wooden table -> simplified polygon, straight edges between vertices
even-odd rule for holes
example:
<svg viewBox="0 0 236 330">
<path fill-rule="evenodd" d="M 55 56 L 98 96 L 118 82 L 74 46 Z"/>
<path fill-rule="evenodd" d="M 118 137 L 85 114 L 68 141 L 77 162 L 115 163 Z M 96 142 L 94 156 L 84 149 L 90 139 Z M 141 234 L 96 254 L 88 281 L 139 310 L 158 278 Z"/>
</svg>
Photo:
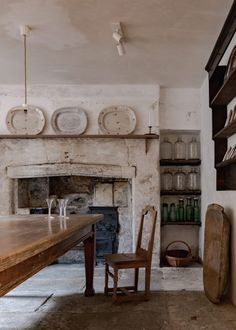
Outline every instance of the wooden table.
<svg viewBox="0 0 236 330">
<path fill-rule="evenodd" d="M 85 252 L 85 263 L 86 283 L 85 296 L 90 296 L 94 295 L 93 283 L 94 261 L 94 224 L 103 219 L 103 215 L 99 214 L 91 214 L 87 215 L 70 215 L 66 220 L 55 215 L 54 218 L 49 220 L 46 215 L 28 215 L 20 216 L 16 215 L 6 216 L 0 216 L 0 297 L 12 289 L 55 260 L 80 242 L 84 242 Z"/>
</svg>

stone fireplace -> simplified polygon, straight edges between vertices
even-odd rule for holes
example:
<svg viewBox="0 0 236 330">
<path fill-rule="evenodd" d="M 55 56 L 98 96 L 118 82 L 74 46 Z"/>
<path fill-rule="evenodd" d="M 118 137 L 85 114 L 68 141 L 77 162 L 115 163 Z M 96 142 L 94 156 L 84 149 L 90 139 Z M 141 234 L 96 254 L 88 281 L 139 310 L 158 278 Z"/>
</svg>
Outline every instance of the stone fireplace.
<svg viewBox="0 0 236 330">
<path fill-rule="evenodd" d="M 90 205 L 103 206 L 111 206 L 118 207 L 119 217 L 119 252 L 130 252 L 135 248 L 136 237 L 142 209 L 145 205 L 150 204 L 158 208 L 159 202 L 159 170 L 158 163 L 159 157 L 158 140 L 149 140 L 147 149 L 145 139 L 103 138 L 53 138 L 21 139 L 2 139 L 0 143 L 1 157 L 0 170 L 1 176 L 0 214 L 18 213 L 20 209 L 27 209 L 33 207 L 46 207 L 44 200 L 49 194 L 61 195 L 58 197 L 63 197 L 68 194 L 73 202 L 69 206 L 74 213 L 77 205 L 77 210 L 84 212 Z M 153 263 L 156 267 L 159 262 L 159 228 L 160 224 L 158 220 L 158 225 L 153 259 Z M 75 191 L 71 190 L 72 183 L 79 188 L 76 195 Z M 41 180 L 41 188 L 37 189 L 38 180 Z M 22 194 L 23 190 L 27 191 L 27 194 Z M 64 186 L 63 191 L 59 189 Z"/>
</svg>

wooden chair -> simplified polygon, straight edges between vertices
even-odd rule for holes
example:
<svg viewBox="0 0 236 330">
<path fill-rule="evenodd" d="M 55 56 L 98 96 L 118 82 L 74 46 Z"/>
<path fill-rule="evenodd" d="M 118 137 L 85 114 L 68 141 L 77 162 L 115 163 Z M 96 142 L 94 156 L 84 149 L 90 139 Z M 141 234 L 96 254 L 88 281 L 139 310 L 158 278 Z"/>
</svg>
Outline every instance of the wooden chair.
<svg viewBox="0 0 236 330">
<path fill-rule="evenodd" d="M 113 302 L 117 302 L 139 300 L 148 300 L 150 297 L 150 286 L 151 264 L 154 239 L 156 223 L 157 213 L 154 207 L 146 206 L 142 211 L 141 221 L 137 240 L 136 251 L 135 253 L 131 253 L 109 254 L 105 255 L 105 284 L 104 293 L 107 294 L 110 292 L 113 292 L 113 296 L 112 298 Z M 129 269 L 131 268 L 135 270 L 134 279 L 134 285 L 125 287 L 118 287 L 118 271 L 121 269 Z M 145 268 L 145 291 L 138 293 L 138 288 L 139 268 Z M 149 224 L 150 230 L 146 249 L 143 248 L 143 232 L 148 220 L 152 221 Z M 113 288 L 108 288 L 108 279 L 110 275 L 113 279 L 114 284 Z M 113 269 L 113 273 L 110 271 L 109 266 Z"/>
</svg>

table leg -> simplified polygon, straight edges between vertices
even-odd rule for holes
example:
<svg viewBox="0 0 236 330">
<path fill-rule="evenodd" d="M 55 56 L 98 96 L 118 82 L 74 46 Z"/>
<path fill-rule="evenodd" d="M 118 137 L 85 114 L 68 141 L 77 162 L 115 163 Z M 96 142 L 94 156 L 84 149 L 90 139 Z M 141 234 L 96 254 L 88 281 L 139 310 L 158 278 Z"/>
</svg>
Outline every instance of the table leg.
<svg viewBox="0 0 236 330">
<path fill-rule="evenodd" d="M 95 236 L 93 233 L 93 235 L 87 238 L 84 242 L 85 263 L 86 286 L 84 294 L 84 295 L 88 297 L 89 296 L 94 296 L 95 292 L 93 287 L 94 267 L 94 260 L 95 248 L 94 250 L 95 244 Z M 94 234 L 94 229 L 93 232 Z"/>
</svg>

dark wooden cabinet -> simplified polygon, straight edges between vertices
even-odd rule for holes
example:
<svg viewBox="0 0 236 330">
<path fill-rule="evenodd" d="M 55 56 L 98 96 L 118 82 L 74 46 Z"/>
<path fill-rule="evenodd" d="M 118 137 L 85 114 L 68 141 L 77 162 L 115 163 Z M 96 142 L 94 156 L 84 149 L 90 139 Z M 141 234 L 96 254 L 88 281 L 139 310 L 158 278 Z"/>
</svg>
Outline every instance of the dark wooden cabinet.
<svg viewBox="0 0 236 330">
<path fill-rule="evenodd" d="M 228 138 L 236 133 L 236 121 L 234 121 L 225 127 L 225 123 L 227 118 L 227 106 L 236 96 L 236 69 L 233 70 L 227 78 L 225 78 L 227 67 L 219 64 L 236 30 L 236 2 L 234 2 L 213 50 L 211 55 L 205 68 L 209 75 L 209 96 L 210 106 L 212 110 L 212 137 L 214 141 L 215 169 L 216 167 L 216 190 L 236 190 L 236 157 L 223 161 L 224 156 L 228 148 Z"/>
</svg>

